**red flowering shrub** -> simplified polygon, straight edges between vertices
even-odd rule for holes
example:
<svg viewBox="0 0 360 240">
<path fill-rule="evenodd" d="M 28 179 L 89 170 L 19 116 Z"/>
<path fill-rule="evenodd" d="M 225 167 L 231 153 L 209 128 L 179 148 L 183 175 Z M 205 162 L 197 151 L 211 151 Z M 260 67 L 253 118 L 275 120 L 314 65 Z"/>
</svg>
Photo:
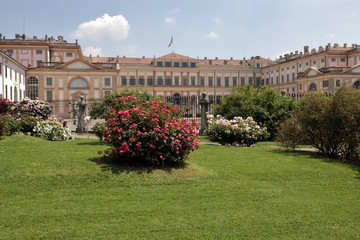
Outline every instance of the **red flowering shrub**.
<svg viewBox="0 0 360 240">
<path fill-rule="evenodd" d="M 11 108 L 13 104 L 7 99 L 0 98 L 0 114 L 10 113 Z"/>
<path fill-rule="evenodd" d="M 199 137 L 196 132 L 197 124 L 194 119 L 190 124 L 184 119 L 180 119 L 178 108 L 169 106 L 165 103 L 157 101 L 142 102 L 135 97 L 123 97 L 114 100 L 116 103 L 114 108 L 110 110 L 110 118 L 106 119 L 106 125 L 107 129 L 104 132 L 104 138 L 113 148 L 106 150 L 110 157 L 115 158 L 121 161 L 127 161 L 141 163 L 145 163 L 153 165 L 177 163 L 184 162 L 191 151 L 193 151 L 199 147 Z"/>
</svg>

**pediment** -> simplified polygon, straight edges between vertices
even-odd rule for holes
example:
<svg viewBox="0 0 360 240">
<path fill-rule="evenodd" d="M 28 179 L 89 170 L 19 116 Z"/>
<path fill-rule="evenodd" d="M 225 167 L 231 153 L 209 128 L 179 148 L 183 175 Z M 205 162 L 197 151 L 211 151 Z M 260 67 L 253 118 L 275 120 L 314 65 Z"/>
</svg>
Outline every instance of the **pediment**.
<svg viewBox="0 0 360 240">
<path fill-rule="evenodd" d="M 351 68 L 344 71 L 342 72 L 345 73 L 360 73 L 360 64 L 359 64 L 357 65 L 356 65 L 352 67 Z"/>
<path fill-rule="evenodd" d="M 315 67 L 310 67 L 304 71 L 301 75 L 300 78 L 305 77 L 311 77 L 315 76 L 322 75 L 324 74 L 322 73 Z"/>
<path fill-rule="evenodd" d="M 96 70 L 101 69 L 101 68 L 95 65 L 81 59 L 75 59 L 71 61 L 60 65 L 55 68 L 60 69 L 77 70 Z"/>
</svg>

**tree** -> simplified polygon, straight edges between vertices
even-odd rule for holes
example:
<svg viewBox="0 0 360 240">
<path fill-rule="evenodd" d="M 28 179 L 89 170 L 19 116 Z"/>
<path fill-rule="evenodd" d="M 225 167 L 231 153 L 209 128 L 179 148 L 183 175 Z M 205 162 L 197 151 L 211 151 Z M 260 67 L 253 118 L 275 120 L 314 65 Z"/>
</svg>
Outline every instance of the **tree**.
<svg viewBox="0 0 360 240">
<path fill-rule="evenodd" d="M 248 85 L 240 88 L 235 88 L 231 94 L 221 100 L 220 104 L 214 107 L 214 115 L 219 115 L 223 116 L 227 119 L 232 119 L 239 116 L 244 118 L 251 117 L 257 122 L 266 127 L 273 138 L 277 125 L 282 118 L 289 116 L 290 112 L 295 108 L 296 104 L 290 97 L 285 94 L 280 94 L 275 90 L 267 86 L 264 86 L 256 89 Z"/>
<path fill-rule="evenodd" d="M 145 92 L 137 90 L 133 90 L 125 89 L 121 91 L 114 91 L 109 94 L 102 97 L 99 101 L 95 101 L 91 106 L 90 115 L 93 118 L 104 118 L 109 116 L 109 110 L 113 108 L 114 108 L 115 105 L 114 100 L 119 98 L 122 97 L 126 97 L 131 96 L 135 97 L 143 102 L 153 101 L 158 100 L 160 100 L 160 98 L 153 95 L 145 91 Z"/>
</svg>

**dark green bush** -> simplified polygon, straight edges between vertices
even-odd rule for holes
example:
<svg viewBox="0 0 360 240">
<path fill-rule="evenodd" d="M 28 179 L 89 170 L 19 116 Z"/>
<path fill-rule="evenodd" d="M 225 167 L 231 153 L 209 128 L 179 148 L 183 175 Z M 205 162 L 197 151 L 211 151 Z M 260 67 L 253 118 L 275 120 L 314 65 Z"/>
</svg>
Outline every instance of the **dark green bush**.
<svg viewBox="0 0 360 240">
<path fill-rule="evenodd" d="M 24 115 L 19 119 L 18 119 L 20 126 L 20 131 L 24 133 L 28 133 L 33 134 L 33 130 L 36 125 L 38 121 L 41 121 L 38 119 L 33 117 L 33 116 L 28 115 Z"/>
<path fill-rule="evenodd" d="M 0 114 L 0 136 L 9 136 L 19 131 L 20 127 L 19 123 L 10 116 L 11 115 L 6 114 L 2 114 L 1 116 Z"/>
<path fill-rule="evenodd" d="M 285 94 L 281 94 L 277 91 L 267 86 L 264 86 L 256 89 L 248 85 L 240 88 L 235 88 L 231 94 L 221 100 L 220 104 L 214 107 L 214 116 L 219 115 L 223 116 L 227 119 L 232 119 L 235 117 L 240 117 L 244 118 L 251 117 L 259 124 L 266 127 L 272 138 L 274 137 L 274 134 L 280 120 L 290 115 L 291 111 L 295 108 L 296 103 L 290 97 Z"/>
</svg>

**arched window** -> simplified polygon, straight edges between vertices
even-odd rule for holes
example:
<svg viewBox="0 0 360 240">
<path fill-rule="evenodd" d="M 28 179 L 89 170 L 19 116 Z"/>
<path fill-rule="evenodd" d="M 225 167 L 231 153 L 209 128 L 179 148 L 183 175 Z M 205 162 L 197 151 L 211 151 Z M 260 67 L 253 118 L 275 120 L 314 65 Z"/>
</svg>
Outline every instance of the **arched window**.
<svg viewBox="0 0 360 240">
<path fill-rule="evenodd" d="M 354 84 L 354 86 L 356 89 L 360 89 L 360 80 L 357 80 Z"/>
<path fill-rule="evenodd" d="M 316 84 L 312 83 L 309 88 L 309 91 L 316 91 L 317 89 Z"/>
<path fill-rule="evenodd" d="M 28 97 L 33 100 L 35 100 L 38 96 L 38 79 L 35 77 L 29 77 L 27 80 L 27 97 Z"/>
<path fill-rule="evenodd" d="M 86 81 L 82 79 L 75 79 L 73 80 L 72 80 L 69 86 L 69 88 L 77 88 L 75 89 L 82 88 L 86 88 L 84 89 L 88 88 L 88 85 Z"/>
</svg>

